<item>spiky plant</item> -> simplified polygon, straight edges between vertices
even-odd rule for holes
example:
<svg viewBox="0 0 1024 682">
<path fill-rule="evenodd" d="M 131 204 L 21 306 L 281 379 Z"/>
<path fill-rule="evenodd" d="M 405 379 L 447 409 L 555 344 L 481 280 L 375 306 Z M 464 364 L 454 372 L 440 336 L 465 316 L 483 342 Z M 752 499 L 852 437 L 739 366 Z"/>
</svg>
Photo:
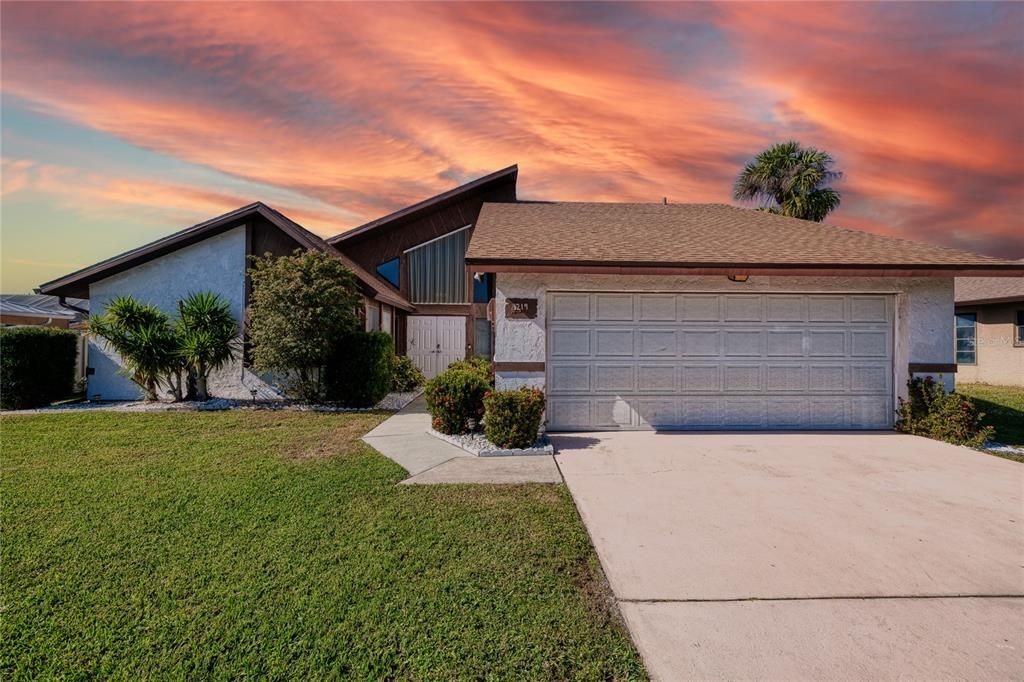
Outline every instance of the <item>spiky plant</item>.
<svg viewBox="0 0 1024 682">
<path fill-rule="evenodd" d="M 121 357 L 124 364 L 122 372 L 143 389 L 145 400 L 152 401 L 157 399 L 157 390 L 161 383 L 173 387 L 171 374 L 177 372 L 177 341 L 175 332 L 166 314 L 154 306 L 140 303 L 130 296 L 121 296 L 110 300 L 102 314 L 92 316 L 89 325 L 90 333 L 103 338 Z"/>
<path fill-rule="evenodd" d="M 199 400 L 208 400 L 207 381 L 211 371 L 223 367 L 235 358 L 239 328 L 227 302 L 214 292 L 199 292 L 191 294 L 179 302 L 178 341 L 178 353 L 195 384 L 195 397 Z"/>
<path fill-rule="evenodd" d="M 839 192 L 827 184 L 842 177 L 842 172 L 833 170 L 834 160 L 827 152 L 813 148 L 803 148 L 796 140 L 773 145 L 763 151 L 751 162 L 746 165 L 735 181 L 733 195 L 736 200 L 760 202 L 760 209 L 787 216 L 820 222 L 832 211 L 839 206 L 841 198 Z"/>
</svg>

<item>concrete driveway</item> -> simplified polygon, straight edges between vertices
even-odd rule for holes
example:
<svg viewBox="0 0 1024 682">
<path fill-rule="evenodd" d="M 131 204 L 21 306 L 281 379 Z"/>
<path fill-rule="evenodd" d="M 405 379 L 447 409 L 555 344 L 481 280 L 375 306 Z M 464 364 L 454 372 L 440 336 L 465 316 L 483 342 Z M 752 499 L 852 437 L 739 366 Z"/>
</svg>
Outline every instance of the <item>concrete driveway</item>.
<svg viewBox="0 0 1024 682">
<path fill-rule="evenodd" d="M 699 434 L 632 432 L 554 436 L 558 463 L 590 533 L 628 625 L 653 675 L 661 679 L 948 679 L 1022 679 L 1024 669 L 1024 465 L 922 438 L 891 433 Z"/>
</svg>

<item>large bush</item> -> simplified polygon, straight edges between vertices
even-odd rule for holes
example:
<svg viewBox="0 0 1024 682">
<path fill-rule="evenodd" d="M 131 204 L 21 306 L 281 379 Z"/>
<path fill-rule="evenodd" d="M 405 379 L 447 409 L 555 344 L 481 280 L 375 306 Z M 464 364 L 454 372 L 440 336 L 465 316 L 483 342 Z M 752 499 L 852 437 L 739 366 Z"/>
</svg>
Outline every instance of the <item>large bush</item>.
<svg viewBox="0 0 1024 682">
<path fill-rule="evenodd" d="M 42 406 L 72 393 L 78 342 L 78 335 L 70 330 L 41 327 L 0 328 L 0 406 L 4 409 L 18 409 Z"/>
<path fill-rule="evenodd" d="M 410 392 L 421 386 L 426 382 L 425 377 L 420 369 L 414 365 L 408 356 L 401 356 L 395 355 L 392 371 L 392 379 L 391 390 L 397 392 Z"/>
<path fill-rule="evenodd" d="M 339 337 L 326 364 L 324 376 L 325 397 L 330 402 L 335 402 L 348 407 L 372 407 L 386 396 L 391 386 L 394 361 L 393 340 L 387 333 L 376 331 L 372 332 L 353 332 Z"/>
<path fill-rule="evenodd" d="M 316 401 L 322 396 L 321 369 L 325 366 L 338 338 L 359 329 L 361 321 L 361 301 L 354 274 L 335 258 L 323 253 L 297 250 L 294 255 L 286 257 L 252 257 L 249 273 L 252 283 L 247 330 L 251 344 L 253 366 L 259 371 L 279 373 L 287 378 L 290 392 L 301 400 Z"/>
<path fill-rule="evenodd" d="M 467 360 L 462 360 L 456 361 L 450 364 L 447 369 L 455 369 L 473 372 L 478 374 L 486 380 L 491 387 L 495 386 L 493 366 L 491 362 L 485 358 L 479 357 L 474 357 Z"/>
<path fill-rule="evenodd" d="M 458 434 L 470 432 L 473 422 L 479 422 L 484 412 L 483 404 L 484 396 L 492 388 L 480 372 L 453 365 L 428 382 L 425 391 L 428 411 L 432 417 L 432 428 L 446 434 Z"/>
<path fill-rule="evenodd" d="M 488 392 L 484 400 L 485 411 L 484 424 L 484 432 L 490 442 L 502 448 L 527 448 L 533 446 L 537 439 L 545 408 L 545 395 L 540 389 L 524 387 L 517 390 Z"/>
<path fill-rule="evenodd" d="M 904 432 L 971 447 L 979 447 L 992 436 L 993 427 L 982 427 L 981 422 L 984 413 L 979 412 L 970 398 L 955 392 L 946 393 L 942 385 L 928 377 L 923 379 L 915 378 L 908 382 L 908 399 L 899 401 L 897 429 Z"/>
</svg>

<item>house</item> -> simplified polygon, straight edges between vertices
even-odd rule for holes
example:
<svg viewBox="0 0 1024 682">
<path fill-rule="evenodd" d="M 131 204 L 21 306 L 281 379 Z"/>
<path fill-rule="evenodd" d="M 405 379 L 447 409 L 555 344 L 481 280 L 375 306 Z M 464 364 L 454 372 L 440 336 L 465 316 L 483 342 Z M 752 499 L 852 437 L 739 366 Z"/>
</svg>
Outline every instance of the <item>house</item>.
<svg viewBox="0 0 1024 682">
<path fill-rule="evenodd" d="M 200 284 L 226 296 L 242 320 L 247 294 L 245 254 L 291 252 L 295 247 L 321 249 L 341 259 L 357 274 L 364 297 L 366 328 L 391 332 L 397 347 L 430 377 L 456 359 L 478 355 L 494 359 L 498 386 L 540 385 L 549 394 L 548 429 L 862 429 L 891 427 L 896 403 L 910 375 L 942 375 L 950 386 L 955 372 L 952 326 L 954 277 L 1024 276 L 1022 264 L 724 205 L 531 202 L 516 199 L 517 167 L 511 166 L 323 241 L 264 204 L 256 203 L 42 286 L 44 294 L 90 297 L 95 311 L 114 295 L 129 293 L 165 308 Z M 116 371 L 116 357 L 94 364 L 88 393 L 106 398 L 138 393 Z M 241 364 L 210 385 L 215 396 L 266 390 Z"/>
<path fill-rule="evenodd" d="M 89 311 L 89 300 L 72 298 L 63 301 L 55 296 L 32 294 L 0 294 L 0 326 L 48 326 L 62 328 L 69 328 L 80 324 L 87 320 Z"/>
<path fill-rule="evenodd" d="M 1023 264 L 726 205 L 523 202 L 483 206 L 465 259 L 471 271 L 495 273 L 496 307 L 495 367 L 498 387 L 543 386 L 548 396 L 548 430 L 661 429 L 878 429 L 893 425 L 895 403 L 912 375 L 942 375 L 950 387 L 955 371 L 952 316 L 955 277 L 1024 276 Z"/>
<path fill-rule="evenodd" d="M 1006 385 L 1024 386 L 1024 279 L 995 277 L 991 278 L 957 278 L 955 285 L 955 345 L 959 381 Z"/>
</svg>

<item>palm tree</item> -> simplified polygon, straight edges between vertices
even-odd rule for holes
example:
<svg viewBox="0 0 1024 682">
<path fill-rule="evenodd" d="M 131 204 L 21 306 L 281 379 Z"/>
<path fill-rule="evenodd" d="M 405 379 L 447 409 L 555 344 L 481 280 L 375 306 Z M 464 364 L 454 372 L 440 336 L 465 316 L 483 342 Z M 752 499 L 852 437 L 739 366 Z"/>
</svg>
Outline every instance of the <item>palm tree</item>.
<svg viewBox="0 0 1024 682">
<path fill-rule="evenodd" d="M 189 371 L 190 387 L 194 379 L 196 400 L 208 400 L 207 380 L 212 370 L 221 368 L 234 358 L 237 344 L 238 326 L 227 302 L 213 292 L 201 292 L 191 294 L 179 303 L 178 340 L 178 354 Z"/>
<path fill-rule="evenodd" d="M 171 375 L 177 373 L 176 342 L 175 333 L 167 316 L 155 306 L 140 303 L 130 296 L 121 296 L 111 300 L 106 306 L 103 314 L 93 316 L 90 320 L 90 333 L 104 338 L 121 357 L 124 364 L 123 372 L 143 389 L 145 401 L 157 400 L 157 387 L 164 383 L 174 389 Z"/>
<path fill-rule="evenodd" d="M 842 173 L 831 169 L 835 161 L 828 153 L 814 148 L 803 148 L 796 140 L 773 145 L 763 151 L 751 162 L 746 165 L 735 181 L 733 195 L 736 200 L 747 201 L 759 201 L 763 210 L 792 217 L 820 222 L 840 204 L 840 193 L 827 184 L 842 177 Z"/>
</svg>

